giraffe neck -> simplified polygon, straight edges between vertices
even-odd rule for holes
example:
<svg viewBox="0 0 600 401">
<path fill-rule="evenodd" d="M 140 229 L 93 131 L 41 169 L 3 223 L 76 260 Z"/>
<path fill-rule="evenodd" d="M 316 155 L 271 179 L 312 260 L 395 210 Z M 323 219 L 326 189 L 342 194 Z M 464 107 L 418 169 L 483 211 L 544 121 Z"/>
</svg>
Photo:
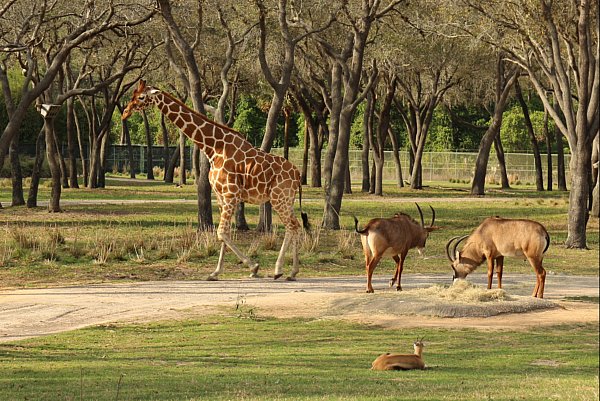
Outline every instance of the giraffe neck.
<svg viewBox="0 0 600 401">
<path fill-rule="evenodd" d="M 162 92 L 155 97 L 155 103 L 162 113 L 171 121 L 205 153 L 211 161 L 213 156 L 222 152 L 222 149 L 217 149 L 215 145 L 222 146 L 226 143 L 231 141 L 236 134 L 227 129 L 227 127 L 221 126 L 211 121 L 199 113 L 195 111 L 165 92 Z"/>
</svg>

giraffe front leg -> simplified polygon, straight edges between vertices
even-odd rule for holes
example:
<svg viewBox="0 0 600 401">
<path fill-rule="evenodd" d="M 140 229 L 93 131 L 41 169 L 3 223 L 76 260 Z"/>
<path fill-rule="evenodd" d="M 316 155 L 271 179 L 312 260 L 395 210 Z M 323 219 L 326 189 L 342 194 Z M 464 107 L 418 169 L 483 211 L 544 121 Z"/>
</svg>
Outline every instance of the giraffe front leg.
<svg viewBox="0 0 600 401">
<path fill-rule="evenodd" d="M 218 280 L 218 276 L 223 270 L 224 257 L 225 249 L 226 245 L 225 242 L 222 242 L 220 251 L 219 258 L 216 269 L 213 273 L 211 273 L 207 279 L 209 281 L 216 281 Z"/>
<path fill-rule="evenodd" d="M 285 261 L 285 255 L 289 246 L 290 240 L 290 236 L 288 231 L 286 231 L 282 245 L 276 262 L 275 269 L 274 278 L 275 280 L 279 278 L 283 275 L 283 268 Z M 290 278 L 294 278 L 291 275 Z"/>
<path fill-rule="evenodd" d="M 246 255 L 234 244 L 229 235 L 231 223 L 231 219 L 236 206 L 237 206 L 238 200 L 234 198 L 223 197 L 221 193 L 221 196 L 217 196 L 221 207 L 221 213 L 219 226 L 217 230 L 217 237 L 222 243 L 221 254 L 217 265 L 217 269 L 211 275 L 213 279 L 222 271 L 222 267 L 224 250 L 224 245 L 231 249 L 234 254 L 246 265 L 251 268 L 251 277 L 257 277 L 258 268 L 258 264 L 252 260 Z"/>
<path fill-rule="evenodd" d="M 290 275 L 287 279 L 289 281 L 295 281 L 296 279 L 295 277 L 299 271 L 299 258 L 298 253 L 300 237 L 299 239 L 299 233 L 296 232 L 294 236 L 292 244 L 293 260 L 293 266 L 292 271 Z"/>
</svg>

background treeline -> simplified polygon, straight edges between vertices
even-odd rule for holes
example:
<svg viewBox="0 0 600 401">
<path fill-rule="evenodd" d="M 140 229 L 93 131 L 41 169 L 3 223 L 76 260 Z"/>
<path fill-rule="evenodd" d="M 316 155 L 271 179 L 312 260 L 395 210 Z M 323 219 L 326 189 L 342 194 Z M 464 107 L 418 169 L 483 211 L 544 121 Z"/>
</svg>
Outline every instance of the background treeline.
<svg viewBox="0 0 600 401">
<path fill-rule="evenodd" d="M 0 84 L 2 88 L 0 166 L 10 165 L 14 205 L 35 206 L 40 175 L 45 162 L 51 179 L 50 211 L 59 212 L 61 188 L 79 188 L 79 180 L 89 189 L 105 186 L 107 145 L 141 143 L 148 145 L 146 166 L 154 165 L 151 145 L 173 145 L 174 151 L 165 148 L 165 180 L 173 181 L 175 165 L 185 169 L 184 151 L 185 137 L 154 111 L 146 111 L 122 125 L 119 116 L 139 78 L 170 92 L 200 112 L 247 135 L 249 142 L 262 149 L 298 147 L 304 148 L 303 176 L 312 178 L 305 184 L 324 188 L 323 226 L 337 230 L 343 195 L 352 189 L 348 163 L 349 148 L 362 149 L 362 191 L 383 195 L 384 150 L 392 150 L 398 171 L 398 186 L 407 183 L 413 189 L 423 188 L 422 160 L 425 150 L 477 150 L 471 185 L 471 195 L 484 195 L 489 157 L 496 157 L 502 170 L 502 188 L 509 187 L 503 152 L 531 151 L 536 159 L 536 189 L 567 189 L 561 156 L 567 148 L 570 154 L 568 247 L 586 247 L 586 226 L 597 192 L 597 153 L 599 89 L 598 4 L 589 0 L 517 1 L 509 3 L 499 0 L 480 2 L 467 0 L 410 2 L 405 0 L 240 0 L 138 0 L 126 2 L 8 0 L 0 9 Z M 198 228 L 213 227 L 211 194 L 207 179 L 209 163 L 196 148 L 190 166 L 198 189 Z M 25 202 L 20 148 L 36 144 L 28 196 Z M 541 153 L 557 152 L 559 166 L 541 165 Z M 261 209 L 259 229 L 270 229 L 269 207 Z M 409 165 L 401 166 L 397 152 L 402 149 L 410 151 Z M 551 171 L 558 169 L 559 182 L 553 184 Z M 239 212 L 238 226 L 243 226 L 243 212 Z"/>
</svg>

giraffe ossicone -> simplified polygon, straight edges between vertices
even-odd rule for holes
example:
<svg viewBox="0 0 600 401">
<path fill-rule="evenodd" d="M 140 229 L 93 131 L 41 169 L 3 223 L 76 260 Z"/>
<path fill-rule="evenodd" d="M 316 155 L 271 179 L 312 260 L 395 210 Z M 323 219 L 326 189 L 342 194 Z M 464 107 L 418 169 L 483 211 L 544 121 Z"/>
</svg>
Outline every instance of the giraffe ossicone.
<svg viewBox="0 0 600 401">
<path fill-rule="evenodd" d="M 145 80 L 140 80 L 131 100 L 123 111 L 122 120 L 126 119 L 135 112 L 154 105 L 205 153 L 210 162 L 209 181 L 218 201 L 220 212 L 220 218 L 217 235 L 222 244 L 216 270 L 208 277 L 214 281 L 223 270 L 225 246 L 229 247 L 240 260 L 252 269 L 251 276 L 257 277 L 258 265 L 242 252 L 230 239 L 231 220 L 238 202 L 246 202 L 256 204 L 271 202 L 273 208 L 280 218 L 285 227 L 285 236 L 275 266 L 274 279 L 282 277 L 285 255 L 290 245 L 292 246 L 293 265 L 288 280 L 294 280 L 299 270 L 298 254 L 300 226 L 293 209 L 296 193 L 299 192 L 299 204 L 304 227 L 308 229 L 308 217 L 302 210 L 301 199 L 302 195 L 301 178 L 299 170 L 285 158 L 265 152 L 252 146 L 241 134 L 226 126 L 215 122 L 188 107 L 182 102 L 168 93 L 146 85 Z"/>
</svg>

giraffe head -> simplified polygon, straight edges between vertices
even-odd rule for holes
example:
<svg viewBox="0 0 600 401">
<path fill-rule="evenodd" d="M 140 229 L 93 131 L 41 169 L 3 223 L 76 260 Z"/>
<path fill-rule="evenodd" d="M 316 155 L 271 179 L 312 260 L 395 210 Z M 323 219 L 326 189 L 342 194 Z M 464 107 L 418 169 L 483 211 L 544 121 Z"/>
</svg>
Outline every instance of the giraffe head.
<svg viewBox="0 0 600 401">
<path fill-rule="evenodd" d="M 140 80 L 137 87 L 133 93 L 132 99 L 127 105 L 122 115 L 122 120 L 125 120 L 133 114 L 133 112 L 142 110 L 152 104 L 152 98 L 161 91 L 150 86 L 146 86 L 145 80 Z"/>
</svg>

